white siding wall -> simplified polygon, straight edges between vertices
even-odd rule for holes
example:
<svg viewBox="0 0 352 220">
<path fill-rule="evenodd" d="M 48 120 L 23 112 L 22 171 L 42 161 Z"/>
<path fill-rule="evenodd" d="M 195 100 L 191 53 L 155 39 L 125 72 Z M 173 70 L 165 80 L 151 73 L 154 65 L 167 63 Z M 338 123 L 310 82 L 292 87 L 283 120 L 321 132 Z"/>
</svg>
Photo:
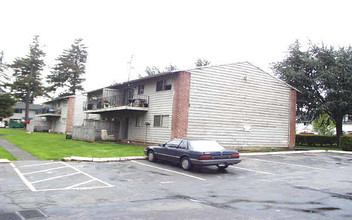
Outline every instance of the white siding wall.
<svg viewBox="0 0 352 220">
<path fill-rule="evenodd" d="M 288 147 L 289 139 L 290 88 L 278 80 L 250 64 L 245 62 L 243 63 L 205 68 L 191 71 L 191 83 L 189 117 L 188 132 L 188 137 L 199 137 L 214 138 L 226 147 L 231 148 L 260 147 Z"/>
<path fill-rule="evenodd" d="M 61 110 L 61 117 L 51 117 L 48 120 L 52 121 L 50 130 L 54 132 L 61 133 L 65 133 L 66 129 L 67 116 L 68 108 L 68 103 L 67 99 L 63 99 L 65 100 L 60 100 L 52 104 L 52 107 L 56 110 Z"/>
<path fill-rule="evenodd" d="M 74 111 L 73 126 L 80 126 L 84 123 L 83 122 L 85 115 L 83 112 L 83 104 L 85 100 L 86 102 L 87 97 L 84 95 L 76 95 L 75 98 Z"/>
<path fill-rule="evenodd" d="M 128 139 L 144 141 L 145 137 L 146 127 L 145 122 L 149 122 L 151 126 L 148 126 L 147 135 L 147 141 L 150 142 L 160 143 L 170 140 L 171 134 L 172 112 L 173 103 L 174 89 L 173 79 L 169 77 L 164 79 L 166 79 L 172 84 L 172 89 L 164 91 L 156 91 L 156 83 L 159 79 L 154 80 L 145 82 L 144 87 L 144 95 L 149 95 L 149 109 L 147 113 L 138 112 L 132 113 L 129 118 L 129 132 Z M 154 127 L 154 115 L 169 115 L 169 125 L 166 127 Z M 136 128 L 135 123 L 136 117 L 138 114 L 140 117 L 140 126 Z M 135 89 L 135 93 L 136 95 L 139 89 Z"/>
</svg>

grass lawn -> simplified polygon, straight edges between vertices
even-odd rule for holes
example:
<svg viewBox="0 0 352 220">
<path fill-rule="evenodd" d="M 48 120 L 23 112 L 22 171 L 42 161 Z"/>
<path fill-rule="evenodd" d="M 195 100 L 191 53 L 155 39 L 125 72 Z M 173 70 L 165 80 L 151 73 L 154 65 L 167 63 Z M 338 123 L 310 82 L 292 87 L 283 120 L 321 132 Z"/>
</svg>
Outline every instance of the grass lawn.
<svg viewBox="0 0 352 220">
<path fill-rule="evenodd" d="M 342 151 L 342 149 L 337 147 L 316 147 L 300 146 L 296 146 L 295 149 L 299 149 L 310 150 L 331 150 Z"/>
<path fill-rule="evenodd" d="M 57 160 L 71 156 L 94 157 L 98 158 L 109 157 L 141 156 L 143 156 L 144 147 L 123 144 L 109 143 L 93 143 L 71 140 L 66 140 L 65 135 L 46 133 L 38 133 L 26 134 L 25 130 L 17 129 L 0 129 L 0 133 L 1 137 L 43 160 L 51 160 L 49 159 Z"/>
<path fill-rule="evenodd" d="M 7 159 L 13 161 L 13 160 L 17 160 L 17 158 L 16 158 L 10 153 L 6 150 L 0 146 L 0 159 Z"/>
</svg>

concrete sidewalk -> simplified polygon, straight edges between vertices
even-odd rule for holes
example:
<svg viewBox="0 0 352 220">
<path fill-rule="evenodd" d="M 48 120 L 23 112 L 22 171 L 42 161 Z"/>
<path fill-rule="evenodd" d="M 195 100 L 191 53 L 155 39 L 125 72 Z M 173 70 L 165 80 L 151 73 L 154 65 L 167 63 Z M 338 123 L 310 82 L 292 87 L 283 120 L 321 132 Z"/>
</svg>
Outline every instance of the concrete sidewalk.
<svg viewBox="0 0 352 220">
<path fill-rule="evenodd" d="M 19 160 L 39 160 L 38 158 L 32 155 L 20 148 L 4 139 L 0 137 L 0 146 L 2 147 L 9 152 L 15 157 Z"/>
</svg>

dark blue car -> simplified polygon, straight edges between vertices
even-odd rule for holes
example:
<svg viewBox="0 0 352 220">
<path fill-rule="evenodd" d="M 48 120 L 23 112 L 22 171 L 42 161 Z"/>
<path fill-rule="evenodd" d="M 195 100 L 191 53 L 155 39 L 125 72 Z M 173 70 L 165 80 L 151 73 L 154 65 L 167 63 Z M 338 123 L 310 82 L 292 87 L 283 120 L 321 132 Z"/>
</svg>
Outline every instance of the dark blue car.
<svg viewBox="0 0 352 220">
<path fill-rule="evenodd" d="M 152 162 L 156 161 L 158 159 L 178 163 L 180 163 L 184 170 L 189 170 L 193 165 L 200 166 L 206 166 L 215 165 L 219 167 L 220 169 L 224 169 L 231 165 L 241 162 L 238 151 L 232 150 L 227 150 L 214 140 L 206 139 L 174 139 L 159 146 L 150 146 L 146 148 L 144 152 L 147 156 L 148 160 Z"/>
</svg>

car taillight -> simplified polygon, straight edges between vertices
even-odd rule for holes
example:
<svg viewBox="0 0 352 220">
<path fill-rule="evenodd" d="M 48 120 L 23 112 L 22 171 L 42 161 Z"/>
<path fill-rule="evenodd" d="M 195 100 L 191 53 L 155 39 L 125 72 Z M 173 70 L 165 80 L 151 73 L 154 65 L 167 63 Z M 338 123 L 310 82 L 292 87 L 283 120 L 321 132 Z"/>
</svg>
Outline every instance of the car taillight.
<svg viewBox="0 0 352 220">
<path fill-rule="evenodd" d="M 232 154 L 231 158 L 239 158 L 239 154 L 237 153 L 233 153 L 235 154 Z"/>
<path fill-rule="evenodd" d="M 212 159 L 212 156 L 209 154 L 205 154 L 207 155 L 201 155 L 199 159 L 201 160 Z"/>
</svg>

